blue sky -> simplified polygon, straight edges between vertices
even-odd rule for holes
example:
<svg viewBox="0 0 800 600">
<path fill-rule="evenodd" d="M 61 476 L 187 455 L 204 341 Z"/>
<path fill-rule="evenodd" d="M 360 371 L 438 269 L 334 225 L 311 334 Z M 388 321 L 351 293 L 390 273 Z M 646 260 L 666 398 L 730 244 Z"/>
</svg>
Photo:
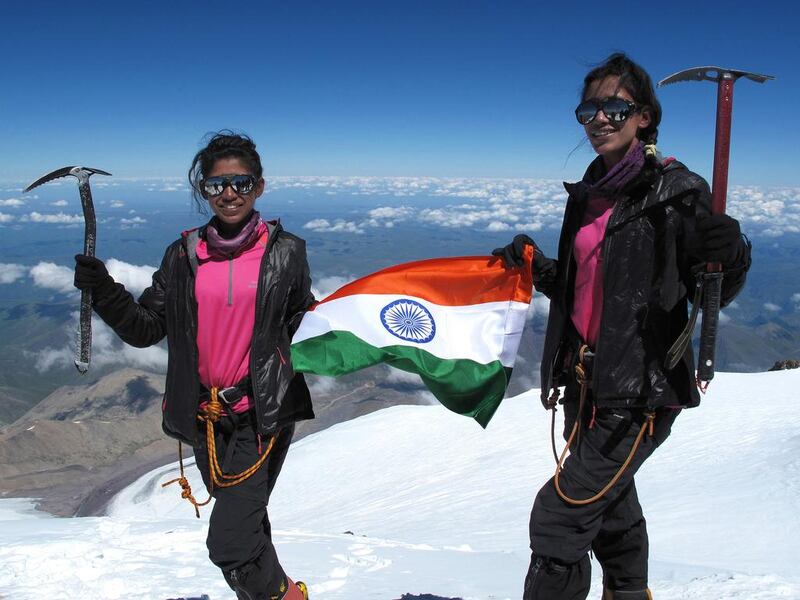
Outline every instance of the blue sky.
<svg viewBox="0 0 800 600">
<path fill-rule="evenodd" d="M 247 132 L 257 141 L 268 175 L 353 175 L 570 178 L 579 176 L 593 155 L 583 140 L 573 114 L 583 74 L 612 51 L 625 50 L 657 79 L 687 67 L 716 64 L 776 75 L 778 80 L 759 85 L 743 80 L 736 85 L 730 183 L 800 186 L 797 159 L 800 42 L 796 33 L 800 7 L 790 2 L 729 3 L 725 2 L 570 2 L 562 8 L 544 2 L 346 2 L 332 2 L 136 2 L 32 2 L 4 7 L 4 32 L 0 40 L 4 79 L 0 103 L 4 144 L 0 150 L 0 180 L 30 180 L 56 167 L 79 163 L 106 169 L 118 176 L 183 176 L 205 133 L 225 127 Z M 664 112 L 660 147 L 708 177 L 711 169 L 716 91 L 712 84 L 688 83 L 660 90 Z"/>
</svg>

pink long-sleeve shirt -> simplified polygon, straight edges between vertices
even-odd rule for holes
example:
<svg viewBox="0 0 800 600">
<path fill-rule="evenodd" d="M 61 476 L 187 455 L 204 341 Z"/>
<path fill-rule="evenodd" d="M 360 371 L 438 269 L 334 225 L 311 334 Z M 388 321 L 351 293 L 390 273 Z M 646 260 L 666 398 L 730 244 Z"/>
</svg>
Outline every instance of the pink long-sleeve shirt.
<svg viewBox="0 0 800 600">
<path fill-rule="evenodd" d="M 606 229 L 614 204 L 611 200 L 600 197 L 589 197 L 582 224 L 575 238 L 573 253 L 577 268 L 576 272 L 574 296 L 571 318 L 576 330 L 587 344 L 594 348 L 598 338 L 603 302 L 603 275 L 602 252 Z"/>
<path fill-rule="evenodd" d="M 198 308 L 198 320 L 197 343 L 199 354 L 199 381 L 207 388 L 217 387 L 222 388 L 233 386 L 249 373 L 250 350 L 255 319 L 255 308 L 261 262 L 267 245 L 268 232 L 266 225 L 262 221 L 258 226 L 258 236 L 252 245 L 231 258 L 211 257 L 205 241 L 201 239 L 197 246 L 198 267 L 195 284 L 195 292 Z M 247 412 L 253 405 L 252 399 L 245 396 L 232 407 L 235 413 Z"/>
</svg>

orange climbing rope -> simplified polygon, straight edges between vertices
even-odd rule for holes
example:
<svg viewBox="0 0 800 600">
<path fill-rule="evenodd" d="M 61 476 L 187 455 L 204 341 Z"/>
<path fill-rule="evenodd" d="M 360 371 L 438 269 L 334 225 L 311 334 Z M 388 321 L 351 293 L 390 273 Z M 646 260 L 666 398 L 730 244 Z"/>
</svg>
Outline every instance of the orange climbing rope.
<svg viewBox="0 0 800 600">
<path fill-rule="evenodd" d="M 639 432 L 627 457 L 617 472 L 605 487 L 592 497 L 584 499 L 574 499 L 568 496 L 560 489 L 560 479 L 567 453 L 576 436 L 579 436 L 586 398 L 590 384 L 587 370 L 584 364 L 584 354 L 588 347 L 584 345 L 579 352 L 579 360 L 575 368 L 576 379 L 580 387 L 580 396 L 577 417 L 566 445 L 557 461 L 556 469 L 554 477 L 554 484 L 557 493 L 562 500 L 572 505 L 585 505 L 590 504 L 600 499 L 612 488 L 625 472 L 636 453 L 646 431 L 651 438 L 653 436 L 655 415 L 652 411 L 645 412 L 645 421 L 642 425 Z M 551 440 L 555 457 L 555 426 L 554 419 L 551 428 Z M 551 407 L 555 413 L 555 403 L 553 402 Z"/>
<path fill-rule="evenodd" d="M 184 473 L 182 450 L 182 444 L 178 442 L 178 449 L 180 469 L 180 477 L 169 481 L 161 485 L 164 487 L 177 482 L 182 489 L 181 497 L 191 502 L 195 509 L 196 515 L 199 519 L 199 507 L 206 505 L 210 502 L 214 487 L 222 488 L 234 486 L 244 481 L 253 475 L 265 462 L 275 442 L 275 436 L 272 436 L 266 449 L 256 462 L 252 466 L 238 474 L 230 475 L 223 473 L 218 461 L 215 442 L 214 425 L 222 416 L 223 408 L 218 397 L 219 388 L 213 387 L 210 391 L 210 399 L 204 410 L 197 415 L 198 420 L 206 422 L 206 438 L 209 461 L 210 484 L 209 489 L 209 498 L 203 502 L 198 502 L 194 497 L 189 483 Z"/>
</svg>

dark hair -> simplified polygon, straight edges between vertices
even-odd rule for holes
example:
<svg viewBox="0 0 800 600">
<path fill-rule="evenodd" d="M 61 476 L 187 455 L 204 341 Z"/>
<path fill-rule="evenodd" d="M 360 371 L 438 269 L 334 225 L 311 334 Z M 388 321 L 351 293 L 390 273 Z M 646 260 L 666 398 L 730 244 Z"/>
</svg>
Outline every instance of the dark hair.
<svg viewBox="0 0 800 600">
<path fill-rule="evenodd" d="M 658 135 L 658 127 L 661 121 L 662 111 L 660 103 L 657 99 L 652 81 L 648 73 L 640 66 L 623 53 L 613 53 L 605 61 L 590 71 L 585 77 L 581 98 L 583 100 L 591 84 L 610 76 L 619 76 L 619 86 L 627 91 L 636 103 L 649 110 L 651 117 L 651 123 L 647 128 L 637 131 L 637 137 L 647 144 L 656 144 Z"/>
<path fill-rule="evenodd" d="M 638 129 L 636 133 L 637 138 L 653 148 L 646 148 L 645 155 L 645 162 L 640 175 L 640 181 L 650 184 L 656 181 L 662 169 L 662 165 L 655 150 L 655 146 L 658 136 L 658 127 L 661 121 L 662 111 L 660 103 L 657 99 L 652 81 L 648 73 L 640 66 L 623 53 L 612 53 L 603 63 L 594 68 L 585 76 L 581 99 L 585 99 L 588 88 L 595 82 L 611 76 L 619 77 L 619 87 L 625 89 L 642 109 L 648 109 L 650 114 L 650 123 L 646 128 Z"/>
<path fill-rule="evenodd" d="M 254 142 L 248 135 L 234 133 L 230 130 L 223 130 L 206 136 L 210 138 L 205 147 L 195 155 L 188 173 L 189 183 L 192 189 L 192 196 L 201 213 L 206 213 L 206 204 L 201 185 L 202 181 L 213 168 L 217 160 L 227 158 L 238 158 L 259 180 L 263 174 L 262 164 Z"/>
</svg>

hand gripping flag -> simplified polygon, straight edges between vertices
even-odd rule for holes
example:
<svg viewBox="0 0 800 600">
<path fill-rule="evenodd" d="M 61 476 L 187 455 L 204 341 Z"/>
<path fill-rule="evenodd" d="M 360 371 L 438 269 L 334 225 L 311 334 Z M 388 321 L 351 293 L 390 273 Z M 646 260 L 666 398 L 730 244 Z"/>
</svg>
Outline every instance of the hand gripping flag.
<svg viewBox="0 0 800 600">
<path fill-rule="evenodd" d="M 295 371 L 331 376 L 346 374 L 379 363 L 384 363 L 419 375 L 426 386 L 443 405 L 454 412 L 472 417 L 485 428 L 503 398 L 516 356 L 532 294 L 531 247 L 527 247 L 524 266 L 505 269 L 502 259 L 494 257 L 462 257 L 425 260 L 397 265 L 349 283 L 315 305 L 305 314 L 293 340 L 291 351 Z"/>
</svg>

